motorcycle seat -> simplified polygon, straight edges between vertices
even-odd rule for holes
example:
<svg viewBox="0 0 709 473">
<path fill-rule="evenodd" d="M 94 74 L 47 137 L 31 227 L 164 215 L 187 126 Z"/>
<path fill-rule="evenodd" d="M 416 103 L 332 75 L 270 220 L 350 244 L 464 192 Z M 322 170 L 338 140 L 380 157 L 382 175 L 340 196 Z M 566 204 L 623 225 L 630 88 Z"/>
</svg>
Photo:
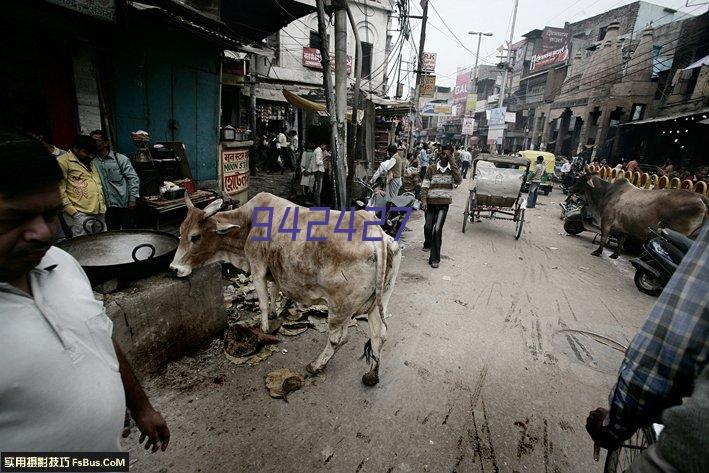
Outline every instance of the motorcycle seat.
<svg viewBox="0 0 709 473">
<path fill-rule="evenodd" d="M 694 241 L 682 234 L 676 231 L 666 228 L 661 229 L 661 235 L 669 242 L 680 250 L 684 253 L 687 253 L 689 249 L 692 245 Z"/>
</svg>

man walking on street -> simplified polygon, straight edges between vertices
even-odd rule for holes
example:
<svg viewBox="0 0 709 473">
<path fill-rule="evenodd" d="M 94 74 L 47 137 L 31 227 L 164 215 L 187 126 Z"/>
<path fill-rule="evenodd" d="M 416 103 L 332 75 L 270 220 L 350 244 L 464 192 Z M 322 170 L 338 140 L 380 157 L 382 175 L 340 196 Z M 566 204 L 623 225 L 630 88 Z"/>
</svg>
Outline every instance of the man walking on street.
<svg viewBox="0 0 709 473">
<path fill-rule="evenodd" d="M 56 160 L 36 140 L 10 131 L 0 131 L 0 239 L 0 386 L 2 413 L 0 417 L 0 445 L 4 451 L 75 452 L 119 452 L 126 405 L 141 432 L 140 443 L 147 437 L 146 448 L 166 450 L 171 434 L 161 414 L 154 409 L 120 348 L 112 339 L 112 322 L 107 316 L 101 302 L 96 300 L 86 275 L 77 261 L 64 251 L 53 246 L 58 216 L 65 207 L 59 187 L 66 178 Z M 76 153 L 85 153 L 91 138 L 85 135 L 74 148 Z M 69 174 L 76 173 L 74 166 L 83 166 L 83 162 L 70 161 Z M 72 153 L 65 161 L 78 158 Z"/>
<path fill-rule="evenodd" d="M 72 149 L 58 158 L 58 163 L 63 173 L 64 178 L 59 184 L 63 205 L 64 217 L 73 237 L 105 230 L 105 219 L 106 207 L 101 178 L 97 169 L 93 162 L 96 151 L 96 142 L 88 135 L 79 135 L 76 140 Z"/>
<path fill-rule="evenodd" d="M 430 250 L 429 263 L 433 268 L 438 268 L 441 256 L 442 232 L 449 206 L 452 201 L 452 191 L 462 181 L 459 169 L 452 160 L 452 145 L 444 145 L 439 156 L 439 160 L 435 165 L 429 166 L 421 186 L 421 209 L 425 211 L 424 242 L 423 251 Z"/>
<path fill-rule="evenodd" d="M 609 398 L 609 410 L 599 408 L 589 413 L 585 427 L 596 445 L 608 449 L 616 448 L 633 435 L 638 429 L 661 421 L 664 427 L 657 441 L 638 455 L 628 471 L 632 473 L 660 473 L 709 472 L 709 384 L 709 296 L 706 289 L 709 282 L 709 224 L 705 224 L 699 235 L 650 312 L 647 319 L 630 344 L 620 368 L 616 384 Z"/>
<path fill-rule="evenodd" d="M 465 179 L 467 178 L 467 172 L 470 166 L 472 159 L 472 155 L 469 150 L 463 149 L 461 152 L 461 166 L 462 178 Z"/>
<path fill-rule="evenodd" d="M 425 142 L 422 146 L 418 156 L 418 161 L 420 169 L 420 173 L 419 177 L 422 181 L 425 176 L 428 165 L 429 165 L 428 146 Z"/>
<path fill-rule="evenodd" d="M 97 153 L 94 163 L 100 175 L 107 208 L 105 217 L 108 230 L 116 230 L 134 228 L 132 213 L 136 206 L 136 202 L 139 196 L 140 180 L 130 161 L 126 156 L 111 150 L 110 141 L 107 134 L 102 130 L 94 130 L 90 136 L 96 141 Z"/>
<path fill-rule="evenodd" d="M 543 162 L 544 160 L 543 156 L 538 156 L 536 161 L 536 165 L 533 171 L 530 184 L 528 197 L 527 208 L 535 208 L 538 191 L 541 184 L 541 180 L 545 170 Z"/>
</svg>

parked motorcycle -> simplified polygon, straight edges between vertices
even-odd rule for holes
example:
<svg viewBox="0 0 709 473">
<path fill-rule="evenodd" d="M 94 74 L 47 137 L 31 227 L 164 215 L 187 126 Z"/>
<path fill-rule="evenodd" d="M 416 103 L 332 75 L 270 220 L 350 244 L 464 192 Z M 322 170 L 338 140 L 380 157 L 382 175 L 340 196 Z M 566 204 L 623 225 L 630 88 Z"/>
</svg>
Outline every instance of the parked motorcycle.
<svg viewBox="0 0 709 473">
<path fill-rule="evenodd" d="M 389 200 L 380 191 L 380 187 L 373 187 L 361 178 L 355 179 L 367 192 L 367 199 L 366 203 L 360 200 L 355 201 L 358 210 L 364 210 L 368 208 L 381 208 L 386 209 L 386 217 L 385 222 L 382 227 L 388 235 L 396 238 L 408 212 L 401 210 L 392 210 L 395 208 L 404 208 L 409 207 L 413 210 L 418 210 L 420 207 L 420 202 L 412 192 L 406 192 Z M 375 212 L 376 216 L 381 219 L 381 212 Z"/>
<path fill-rule="evenodd" d="M 634 280 L 636 287 L 645 294 L 656 296 L 660 294 L 693 243 L 691 239 L 680 233 L 670 229 L 651 229 L 651 233 L 655 236 L 644 246 L 644 252 L 637 258 L 629 260 L 636 270 Z"/>
</svg>

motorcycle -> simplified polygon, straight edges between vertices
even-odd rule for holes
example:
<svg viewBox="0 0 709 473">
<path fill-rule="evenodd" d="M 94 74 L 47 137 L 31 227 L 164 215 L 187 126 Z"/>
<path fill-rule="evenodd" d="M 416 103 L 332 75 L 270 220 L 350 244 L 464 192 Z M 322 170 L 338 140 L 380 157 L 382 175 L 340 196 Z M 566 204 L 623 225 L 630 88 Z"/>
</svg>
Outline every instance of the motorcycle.
<svg viewBox="0 0 709 473">
<path fill-rule="evenodd" d="M 401 228 L 410 212 L 402 210 L 393 210 L 396 208 L 402 209 L 407 207 L 417 211 L 420 207 L 420 202 L 412 192 L 406 192 L 389 200 L 382 192 L 379 186 L 373 187 L 361 178 L 356 178 L 356 180 L 367 192 L 367 199 L 366 203 L 360 200 L 355 201 L 358 210 L 365 210 L 373 208 L 385 209 L 386 213 L 386 217 L 382 226 L 386 233 L 395 239 L 400 233 Z M 382 219 L 381 211 L 374 211 L 377 218 Z"/>
<path fill-rule="evenodd" d="M 656 296 L 661 293 L 693 243 L 691 239 L 680 233 L 670 229 L 650 229 L 654 237 L 644 246 L 644 250 L 640 257 L 630 260 L 630 262 L 636 270 L 634 281 L 637 288 L 642 292 L 649 295 Z"/>
</svg>

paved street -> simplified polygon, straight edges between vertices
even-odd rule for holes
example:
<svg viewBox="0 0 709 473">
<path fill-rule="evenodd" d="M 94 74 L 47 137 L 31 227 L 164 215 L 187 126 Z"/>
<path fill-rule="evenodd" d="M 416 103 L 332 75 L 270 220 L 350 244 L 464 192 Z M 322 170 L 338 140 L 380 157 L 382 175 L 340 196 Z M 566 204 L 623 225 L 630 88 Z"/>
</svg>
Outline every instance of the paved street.
<svg viewBox="0 0 709 473">
<path fill-rule="evenodd" d="M 448 215 L 441 268 L 433 270 L 426 264 L 427 254 L 421 251 L 423 218 L 420 212 L 411 223 L 395 293 L 389 306 L 388 333 L 378 387 L 365 388 L 360 379 L 367 366 L 360 358 L 367 331 L 365 322 L 350 330 L 349 341 L 334 357 L 321 377 L 307 379 L 304 389 L 291 394 L 286 402 L 269 398 L 264 387 L 264 374 L 284 366 L 304 373 L 304 366 L 320 352 L 327 336 L 314 330 L 284 341 L 285 355 L 278 352 L 261 364 L 250 368 L 233 365 L 220 354 L 218 346 L 177 363 L 148 385 L 150 396 L 169 423 L 173 435 L 168 452 L 151 455 L 140 452 L 135 431 L 123 446 L 131 449 L 132 471 L 287 472 L 474 472 L 481 471 L 580 472 L 601 471 L 603 466 L 592 461 L 593 448 L 583 427 L 588 410 L 605 404 L 625 347 L 655 299 L 636 291 L 627 259 L 593 258 L 591 236 L 564 236 L 559 217 L 560 191 L 539 198 L 540 206 L 528 211 L 523 236 L 516 242 L 513 222 L 486 221 L 469 225 L 467 233 L 461 233 L 462 215 L 467 189 L 461 185 Z"/>
</svg>

